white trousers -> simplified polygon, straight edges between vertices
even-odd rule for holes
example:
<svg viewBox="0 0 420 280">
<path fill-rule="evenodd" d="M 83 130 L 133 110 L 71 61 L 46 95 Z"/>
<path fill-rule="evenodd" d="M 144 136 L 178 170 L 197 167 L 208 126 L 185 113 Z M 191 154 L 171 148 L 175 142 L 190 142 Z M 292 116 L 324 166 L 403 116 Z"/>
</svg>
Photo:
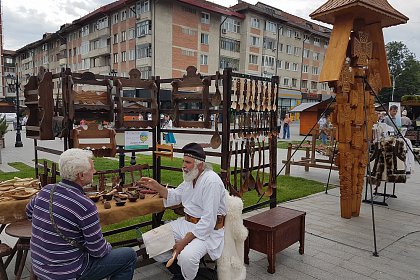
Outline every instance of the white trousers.
<svg viewBox="0 0 420 280">
<path fill-rule="evenodd" d="M 195 237 L 181 252 L 177 258 L 178 264 L 181 268 L 182 274 L 185 280 L 193 280 L 196 276 L 198 271 L 201 258 L 207 254 L 207 249 L 205 241 L 200 240 Z M 191 231 L 191 224 L 183 219 L 177 219 L 177 220 L 170 222 L 170 224 L 173 230 L 175 240 L 178 241 L 185 237 L 186 234 Z M 159 262 L 165 262 L 169 260 L 172 256 L 172 252 L 169 251 L 155 257 L 154 259 Z"/>
</svg>

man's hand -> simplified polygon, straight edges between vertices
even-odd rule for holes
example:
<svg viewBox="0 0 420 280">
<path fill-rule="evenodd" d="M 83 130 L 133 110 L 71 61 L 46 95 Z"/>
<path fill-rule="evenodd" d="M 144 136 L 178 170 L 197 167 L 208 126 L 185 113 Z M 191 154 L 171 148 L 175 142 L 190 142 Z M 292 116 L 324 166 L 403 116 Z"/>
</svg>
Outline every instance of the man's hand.
<svg viewBox="0 0 420 280">
<path fill-rule="evenodd" d="M 173 250 L 179 255 L 184 248 L 194 239 L 196 238 L 194 234 L 192 232 L 188 232 L 182 240 L 176 241 L 175 246 L 174 244 Z"/>
<path fill-rule="evenodd" d="M 160 195 L 162 197 L 166 199 L 168 194 L 168 190 L 163 186 L 157 182 L 157 181 L 152 178 L 146 177 L 142 177 L 139 182 L 142 187 L 144 187 L 157 191 Z"/>
</svg>

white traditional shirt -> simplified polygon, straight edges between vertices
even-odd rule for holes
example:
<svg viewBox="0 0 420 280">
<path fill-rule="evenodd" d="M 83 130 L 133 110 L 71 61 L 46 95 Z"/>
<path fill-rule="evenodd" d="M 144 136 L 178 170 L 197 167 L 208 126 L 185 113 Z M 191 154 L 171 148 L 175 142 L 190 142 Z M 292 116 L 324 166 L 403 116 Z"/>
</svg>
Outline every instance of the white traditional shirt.
<svg viewBox="0 0 420 280">
<path fill-rule="evenodd" d="M 190 182 L 183 182 L 175 189 L 169 189 L 167 199 L 163 200 L 165 208 L 182 203 L 185 213 L 201 220 L 196 224 L 184 221 L 186 227 L 188 227 L 195 237 L 206 242 L 208 253 L 213 260 L 218 259 L 222 253 L 224 241 L 224 229 L 215 230 L 217 215 L 226 215 L 226 194 L 223 182 L 219 176 L 213 170 L 205 170 L 197 179 L 195 186 Z"/>
</svg>

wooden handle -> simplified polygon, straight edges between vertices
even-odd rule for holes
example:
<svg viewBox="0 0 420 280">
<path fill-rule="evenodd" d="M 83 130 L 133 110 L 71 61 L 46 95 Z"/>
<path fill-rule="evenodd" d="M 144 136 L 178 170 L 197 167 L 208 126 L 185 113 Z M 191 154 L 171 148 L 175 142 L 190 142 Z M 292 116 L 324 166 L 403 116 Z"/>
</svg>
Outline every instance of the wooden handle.
<svg viewBox="0 0 420 280">
<path fill-rule="evenodd" d="M 166 266 L 167 268 L 171 266 L 175 260 L 177 256 L 177 252 L 175 250 L 172 255 L 172 258 L 167 262 Z"/>
</svg>

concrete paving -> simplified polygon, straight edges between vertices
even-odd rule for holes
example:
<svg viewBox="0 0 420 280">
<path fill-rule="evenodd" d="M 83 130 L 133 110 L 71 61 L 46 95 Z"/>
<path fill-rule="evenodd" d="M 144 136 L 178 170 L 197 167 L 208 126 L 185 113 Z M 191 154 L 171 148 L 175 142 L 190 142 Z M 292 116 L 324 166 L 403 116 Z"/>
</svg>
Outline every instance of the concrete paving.
<svg viewBox="0 0 420 280">
<path fill-rule="evenodd" d="M 388 206 L 374 205 L 374 210 L 376 230 L 376 247 L 379 257 L 372 256 L 375 250 L 374 245 L 372 219 L 372 208 L 370 204 L 362 203 L 360 217 L 349 219 L 341 219 L 340 214 L 340 207 L 339 188 L 329 190 L 328 194 L 320 193 L 280 205 L 306 212 L 306 226 L 305 255 L 299 255 L 297 243 L 277 254 L 276 273 L 272 275 L 267 272 L 267 259 L 265 255 L 251 250 L 250 255 L 250 264 L 247 268 L 247 279 L 404 279 L 420 279 L 420 207 L 418 200 L 420 193 L 420 166 L 416 163 L 413 173 L 405 184 L 397 184 L 396 189 L 397 198 L 391 198 L 387 200 Z M 0 170 L 5 170 L 8 162 L 20 161 L 33 165 L 33 142 L 23 137 L 24 148 L 14 148 L 14 131 L 6 134 L 6 148 L 2 150 L 3 162 L 0 166 Z M 170 275 L 161 264 L 154 264 L 137 269 L 134 279 L 170 279 Z M 315 169 L 305 172 L 303 167 L 293 166 L 290 173 L 294 176 L 326 182 L 329 170 Z M 17 240 L 2 233 L 0 237 L 3 242 L 13 246 Z M 293 140 L 299 140 L 303 138 L 297 135 L 298 123 L 293 123 L 291 134 Z M 279 163 L 286 157 L 285 150 L 278 149 L 278 170 L 283 166 Z M 48 147 L 62 148 L 62 141 L 45 141 Z M 176 135 L 177 145 L 182 146 L 190 140 L 183 138 L 181 134 Z M 330 183 L 338 184 L 338 175 L 337 171 L 332 171 Z M 23 279 L 29 279 L 29 270 L 30 258 L 28 258 Z M 9 279 L 14 279 L 12 269 L 13 263 L 7 269 Z M 243 216 L 254 215 L 264 209 L 249 213 Z M 40 158 L 48 158 L 48 154 L 40 153 Z M 203 142 L 210 140 L 210 136 L 199 140 Z M 296 159 L 304 154 L 299 152 L 295 155 Z M 381 201 L 381 197 L 375 199 Z"/>
</svg>

